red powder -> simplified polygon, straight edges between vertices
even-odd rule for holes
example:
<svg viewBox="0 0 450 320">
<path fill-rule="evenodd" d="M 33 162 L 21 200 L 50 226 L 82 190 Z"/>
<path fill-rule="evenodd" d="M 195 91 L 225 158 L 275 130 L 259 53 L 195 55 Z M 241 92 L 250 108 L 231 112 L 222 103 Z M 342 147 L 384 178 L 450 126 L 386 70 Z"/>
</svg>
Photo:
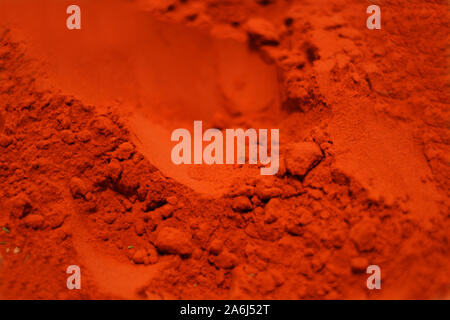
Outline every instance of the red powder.
<svg viewBox="0 0 450 320">
<path fill-rule="evenodd" d="M 21 15 L 6 3 L 0 5 L 0 69 L 0 203 L 0 299 L 224 299 L 449 298 L 450 279 L 447 270 L 450 262 L 449 225 L 449 105 L 447 49 L 448 45 L 447 2 L 383 1 L 381 30 L 375 31 L 365 28 L 365 7 L 358 1 L 152 1 L 114 3 L 103 17 L 101 4 L 79 3 L 86 17 L 85 32 L 72 38 L 52 19 L 33 34 L 33 22 L 13 23 Z M 280 128 L 280 172 L 275 176 L 259 176 L 259 170 L 248 166 L 203 166 L 174 167 L 170 162 L 170 130 L 182 126 L 190 128 L 197 117 L 218 128 Z M 79 265 L 82 272 L 82 290 L 67 290 L 67 266 Z M 381 266 L 382 290 L 367 290 L 367 265 Z M 103 42 L 98 40 L 111 17 L 122 17 Z M 60 5 L 48 0 L 49 15 L 58 15 Z M 88 53 L 77 58 L 76 47 Z"/>
</svg>

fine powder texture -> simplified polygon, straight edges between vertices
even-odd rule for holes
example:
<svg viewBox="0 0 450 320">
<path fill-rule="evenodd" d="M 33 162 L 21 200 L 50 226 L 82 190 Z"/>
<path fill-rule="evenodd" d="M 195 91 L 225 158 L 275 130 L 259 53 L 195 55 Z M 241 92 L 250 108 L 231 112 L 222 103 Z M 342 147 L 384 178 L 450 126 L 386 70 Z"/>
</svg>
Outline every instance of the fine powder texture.
<svg viewBox="0 0 450 320">
<path fill-rule="evenodd" d="M 105 49 L 95 36 L 89 39 L 89 26 L 94 26 L 89 10 L 101 12 L 101 3 L 79 2 L 87 17 L 79 41 L 90 48 L 90 58 L 99 60 L 79 71 L 69 49 L 58 58 L 48 55 L 58 31 L 34 35 L 12 22 L 7 13 L 8 1 L 0 6 L 0 245 L 0 299 L 448 299 L 450 295 L 450 211 L 449 22 L 447 1 L 377 1 L 382 11 L 382 30 L 367 30 L 366 1 L 234 1 L 207 0 L 199 1 L 145 0 L 139 1 L 111 1 L 110 14 L 126 16 L 114 34 L 105 36 Z M 158 154 L 171 146 L 170 137 L 145 124 L 160 123 L 162 132 L 181 126 L 192 129 L 192 120 L 204 116 L 212 128 L 280 128 L 280 169 L 276 176 L 262 176 L 251 166 L 214 167 L 181 169 L 169 167 L 170 155 L 158 160 Z M 81 266 L 82 290 L 68 290 L 66 268 L 71 265 Z M 382 290 L 368 290 L 366 285 L 368 265 L 381 267 Z M 144 42 L 138 34 L 157 39 L 156 26 L 162 26 L 171 46 L 164 48 L 164 41 Z M 160 107 L 178 101 L 194 106 L 185 113 L 181 105 L 173 115 Z M 196 94 L 196 83 L 210 93 Z M 177 82 L 192 87 L 179 89 Z M 173 62 L 164 58 L 174 53 Z M 230 77 L 237 81 L 228 87 Z M 143 56 L 153 50 L 154 56 Z"/>
</svg>

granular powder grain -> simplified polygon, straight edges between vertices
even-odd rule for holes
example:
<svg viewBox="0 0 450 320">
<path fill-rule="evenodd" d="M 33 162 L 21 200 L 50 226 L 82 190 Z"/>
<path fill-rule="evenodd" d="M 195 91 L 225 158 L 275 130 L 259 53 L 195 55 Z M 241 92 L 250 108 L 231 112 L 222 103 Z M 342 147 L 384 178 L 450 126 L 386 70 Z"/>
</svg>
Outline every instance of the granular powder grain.
<svg viewBox="0 0 450 320">
<path fill-rule="evenodd" d="M 229 171 L 220 197 L 206 189 L 198 190 L 169 170 L 163 171 L 149 155 L 166 144 L 138 144 L 140 136 L 127 117 L 136 110 L 124 103 L 121 109 L 97 97 L 98 106 L 85 102 L 86 91 L 59 82 L 59 75 L 48 71 L 48 78 L 39 63 L 43 57 L 31 42 L 19 42 L 13 23 L 0 27 L 0 206 L 0 299 L 100 299 L 104 298 L 183 299 L 311 299 L 360 298 L 449 298 L 449 211 L 448 67 L 445 54 L 448 44 L 447 4 L 443 1 L 422 3 L 407 1 L 383 1 L 383 26 L 379 33 L 363 29 L 365 8 L 358 1 L 290 1 L 250 2 L 212 1 L 139 1 L 127 5 L 146 9 L 146 15 L 168 22 L 210 31 L 214 36 L 248 39 L 252 51 L 278 69 L 281 92 L 279 114 L 261 111 L 259 120 L 241 108 L 242 116 L 232 112 L 220 118 L 232 127 L 268 122 L 281 129 L 281 166 L 277 177 L 261 176 L 238 166 Z M 370 263 L 382 267 L 382 290 L 367 290 L 365 269 Z M 83 290 L 66 290 L 67 266 L 76 264 L 82 269 Z M 79 78 L 99 90 L 94 76 Z M 119 58 L 109 62 L 119 70 L 124 66 Z M 146 113 L 157 113 L 158 107 L 150 106 Z M 134 88 L 132 92 L 145 93 L 146 88 Z M 96 8 L 86 3 L 83 10 Z M 167 126 L 180 124 L 180 118 Z M 119 43 L 125 35 L 117 33 Z"/>
</svg>

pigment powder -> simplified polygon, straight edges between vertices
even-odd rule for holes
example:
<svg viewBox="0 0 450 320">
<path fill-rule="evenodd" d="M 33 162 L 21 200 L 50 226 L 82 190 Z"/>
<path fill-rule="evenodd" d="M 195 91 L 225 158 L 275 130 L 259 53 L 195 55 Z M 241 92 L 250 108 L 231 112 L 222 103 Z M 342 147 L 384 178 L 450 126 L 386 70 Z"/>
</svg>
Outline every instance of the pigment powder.
<svg viewBox="0 0 450 320">
<path fill-rule="evenodd" d="M 206 0 L 76 1 L 82 11 L 81 30 L 66 28 L 66 4 L 56 1 L 3 1 L 0 8 L 0 299 L 449 299 L 450 282 L 449 118 L 448 1 L 377 1 L 381 8 L 381 29 L 368 29 L 365 1 L 234 1 Z M 228 128 L 279 130 L 279 144 L 267 144 L 269 153 L 279 149 L 277 174 L 261 175 L 261 163 L 251 164 L 248 155 L 232 164 L 174 164 L 171 159 L 173 131 L 181 127 L 190 132 L 194 149 L 194 123 L 202 120 L 202 133 L 213 128 L 224 137 Z M 78 266 L 82 275 L 82 290 L 67 290 L 68 266 Z M 368 290 L 368 266 L 378 266 L 381 271 L 381 289 Z"/>
</svg>

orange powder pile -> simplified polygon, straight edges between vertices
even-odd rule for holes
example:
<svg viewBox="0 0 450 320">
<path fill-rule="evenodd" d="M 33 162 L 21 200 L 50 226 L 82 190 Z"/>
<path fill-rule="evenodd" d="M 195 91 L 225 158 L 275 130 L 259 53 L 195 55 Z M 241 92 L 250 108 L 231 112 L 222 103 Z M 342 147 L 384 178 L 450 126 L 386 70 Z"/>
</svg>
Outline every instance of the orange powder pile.
<svg viewBox="0 0 450 320">
<path fill-rule="evenodd" d="M 449 201 L 449 125 L 448 4 L 444 1 L 378 1 L 382 11 L 382 30 L 367 30 L 365 4 L 358 1 L 143 1 L 113 1 L 110 8 L 80 0 L 86 24 L 75 37 L 54 19 L 43 16 L 37 32 L 33 22 L 16 23 L 27 14 L 8 3 L 0 4 L 0 141 L 0 299 L 313 299 L 448 298 L 450 282 Z M 192 128 L 192 120 L 203 120 L 212 128 L 280 128 L 280 170 L 276 176 L 262 176 L 252 166 L 173 166 L 170 159 L 170 131 L 178 127 Z M 370 264 L 381 267 L 382 290 L 368 290 L 366 269 Z M 68 290 L 66 268 L 71 265 L 81 266 L 82 290 Z M 49 0 L 38 12 L 55 17 L 65 7 Z M 114 17 L 115 27 L 106 24 Z"/>
</svg>

